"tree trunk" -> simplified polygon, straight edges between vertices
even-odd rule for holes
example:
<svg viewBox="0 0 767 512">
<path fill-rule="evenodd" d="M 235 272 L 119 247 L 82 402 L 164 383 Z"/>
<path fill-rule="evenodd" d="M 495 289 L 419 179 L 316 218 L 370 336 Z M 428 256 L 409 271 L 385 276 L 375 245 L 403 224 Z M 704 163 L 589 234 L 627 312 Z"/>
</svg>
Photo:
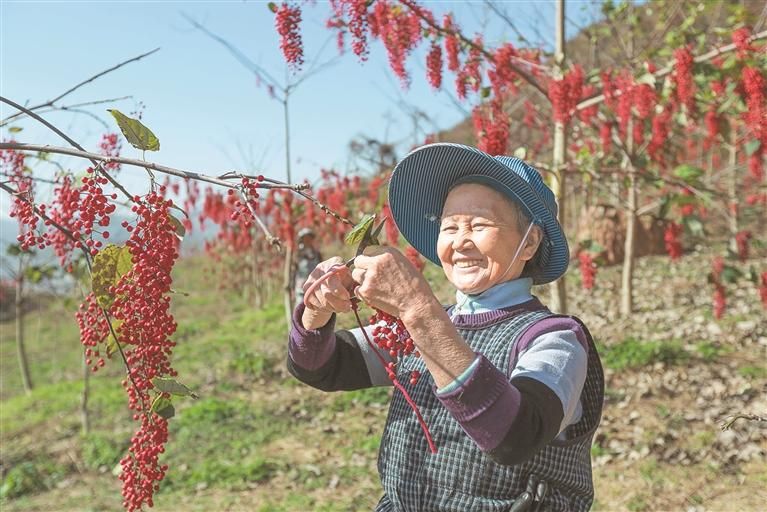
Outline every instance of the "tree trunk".
<svg viewBox="0 0 767 512">
<path fill-rule="evenodd" d="M 18 268 L 19 272 L 16 280 L 15 295 L 15 313 L 16 343 L 17 353 L 24 391 L 28 394 L 32 392 L 33 386 L 29 370 L 24 341 L 24 323 L 23 296 L 24 270 L 23 255 L 19 254 L 18 259 L 19 263 Z"/>
<path fill-rule="evenodd" d="M 635 172 L 633 165 L 629 164 L 628 205 L 626 212 L 626 235 L 624 247 L 624 257 L 622 274 L 621 305 L 620 311 L 623 316 L 630 316 L 633 310 L 633 279 L 635 252 L 636 230 L 637 218 L 636 214 L 637 208 L 637 188 Z"/>
<path fill-rule="evenodd" d="M 566 125 L 561 122 L 556 122 L 554 133 L 554 149 L 552 163 L 553 163 L 554 177 L 552 187 L 558 206 L 558 219 L 564 230 L 565 222 L 565 173 L 566 137 Z M 566 56 L 565 47 L 564 27 L 565 9 L 564 0 L 557 0 L 556 7 L 556 46 L 555 59 L 559 67 L 560 72 Z M 552 311 L 563 314 L 567 313 L 566 287 L 564 278 L 561 278 L 550 284 L 551 297 L 550 306 Z"/>
<path fill-rule="evenodd" d="M 633 280 L 637 215 L 637 192 L 636 171 L 633 161 L 633 120 L 629 119 L 626 138 L 627 154 L 623 160 L 624 166 L 628 172 L 628 181 L 626 219 L 626 234 L 624 246 L 624 257 L 622 273 L 621 300 L 620 311 L 622 316 L 630 316 L 633 310 Z"/>
</svg>

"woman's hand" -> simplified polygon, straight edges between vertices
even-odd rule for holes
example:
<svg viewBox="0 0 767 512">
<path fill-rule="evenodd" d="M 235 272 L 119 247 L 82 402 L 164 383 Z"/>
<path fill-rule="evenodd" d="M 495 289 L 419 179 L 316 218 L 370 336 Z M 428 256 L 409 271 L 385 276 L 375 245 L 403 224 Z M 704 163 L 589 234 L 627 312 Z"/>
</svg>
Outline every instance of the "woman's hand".
<svg viewBox="0 0 767 512">
<path fill-rule="evenodd" d="M 436 301 L 431 289 L 422 275 L 399 250 L 391 247 L 381 246 L 370 246 L 364 250 L 363 254 L 355 258 L 354 265 L 351 276 L 355 282 L 359 284 L 355 289 L 355 295 L 370 305 L 394 316 L 401 317 L 407 312 L 417 309 Z"/>
<path fill-rule="evenodd" d="M 302 317 L 302 323 L 306 329 L 315 329 L 325 325 L 333 313 L 341 313 L 351 311 L 351 296 L 349 292 L 356 284 L 352 279 L 348 268 L 344 264 L 343 258 L 334 257 L 320 263 L 312 272 L 303 286 L 305 292 L 304 301 L 306 308 Z M 329 272 L 333 273 L 328 278 L 322 278 Z"/>
</svg>

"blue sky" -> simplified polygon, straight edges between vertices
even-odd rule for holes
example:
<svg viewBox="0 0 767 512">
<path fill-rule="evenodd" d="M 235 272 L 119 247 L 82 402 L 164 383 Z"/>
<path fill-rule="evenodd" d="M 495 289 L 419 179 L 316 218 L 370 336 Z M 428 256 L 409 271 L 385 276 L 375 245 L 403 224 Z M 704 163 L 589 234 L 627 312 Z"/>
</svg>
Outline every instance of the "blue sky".
<svg viewBox="0 0 767 512">
<path fill-rule="evenodd" d="M 0 94 L 17 102 L 33 104 L 50 99 L 84 79 L 119 62 L 159 46 L 161 51 L 86 85 L 62 101 L 62 105 L 130 95 L 133 99 L 87 108 L 116 130 L 105 108 L 117 108 L 128 114 L 140 100 L 145 106 L 144 121 L 161 140 L 161 150 L 146 158 L 175 167 L 214 174 L 255 163 L 261 173 L 284 180 L 285 174 L 282 105 L 270 98 L 263 86 L 220 45 L 193 28 L 182 16 L 182 11 L 224 37 L 276 77 L 284 78 L 286 71 L 274 25 L 274 19 L 265 2 L 75 2 L 0 1 Z M 362 64 L 349 52 L 332 65 L 304 82 L 291 97 L 291 124 L 293 181 L 317 179 L 320 168 L 335 168 L 343 172 L 348 168 L 348 141 L 359 134 L 401 143 L 400 154 L 419 140 L 413 139 L 413 123 L 396 103 L 401 100 L 426 112 L 432 122 L 423 126 L 426 132 L 450 127 L 464 116 L 445 93 L 434 93 L 424 81 L 423 52 L 417 52 L 407 63 L 413 77 L 411 89 L 404 91 L 389 71 L 383 47 L 375 42 L 367 63 Z M 467 34 L 484 27 L 485 40 L 491 43 L 504 39 L 515 42 L 515 34 L 487 11 L 482 2 L 426 2 L 438 15 L 452 9 Z M 503 5 L 514 18 L 517 28 L 534 38 L 536 28 L 542 34 L 553 34 L 554 3 L 548 2 L 507 2 Z M 94 148 L 105 128 L 89 116 L 54 111 L 45 116 L 87 148 Z M 323 28 L 329 7 L 321 2 L 306 8 L 302 25 L 307 57 L 313 57 L 332 34 Z M 27 120 L 15 124 L 24 128 L 15 138 L 21 141 L 66 145 L 51 134 Z M 568 2 L 568 16 L 579 24 L 589 20 L 596 9 L 585 2 Z M 146 178 L 135 169 L 122 170 L 124 183 L 137 188 L 145 186 Z M 330 40 L 321 59 L 328 60 L 339 54 Z M 62 159 L 64 164 L 78 170 L 84 167 L 81 161 Z M 123 156 L 139 156 L 137 151 L 123 143 Z M 0 216 L 7 216 L 7 197 L 1 195 Z M 0 118 L 9 115 L 12 109 L 2 104 Z M 452 75 L 444 79 L 452 95 Z M 39 167 L 40 174 L 53 170 Z M 0 138 L 9 136 L 3 127 Z"/>
</svg>

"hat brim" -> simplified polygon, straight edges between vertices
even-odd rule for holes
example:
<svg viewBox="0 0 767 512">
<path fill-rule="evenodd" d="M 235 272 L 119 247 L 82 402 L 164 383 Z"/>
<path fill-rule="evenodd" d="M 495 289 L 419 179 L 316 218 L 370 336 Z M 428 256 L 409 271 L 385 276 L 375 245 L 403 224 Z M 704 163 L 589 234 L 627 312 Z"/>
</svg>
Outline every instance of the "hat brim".
<svg viewBox="0 0 767 512">
<path fill-rule="evenodd" d="M 523 168 L 532 169 L 519 159 L 507 158 L 509 165 L 473 147 L 450 143 L 436 143 L 417 148 L 398 163 L 392 174 L 389 185 L 389 203 L 393 218 L 399 230 L 407 241 L 425 257 L 441 267 L 436 248 L 442 210 L 449 191 L 458 182 L 475 181 L 488 185 L 528 208 L 528 212 L 534 222 L 543 228 L 544 238 L 537 254 L 537 260 L 540 271 L 533 279 L 535 284 L 544 284 L 558 279 L 567 269 L 569 262 L 569 251 L 566 238 L 554 212 L 549 210 L 538 192 L 524 179 L 515 172 Z"/>
</svg>

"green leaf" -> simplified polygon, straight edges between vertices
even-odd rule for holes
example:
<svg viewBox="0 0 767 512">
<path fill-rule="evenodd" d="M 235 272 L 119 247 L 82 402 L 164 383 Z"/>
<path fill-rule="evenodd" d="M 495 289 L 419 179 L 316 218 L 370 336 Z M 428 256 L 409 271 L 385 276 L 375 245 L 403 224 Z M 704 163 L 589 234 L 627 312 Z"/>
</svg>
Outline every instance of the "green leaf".
<svg viewBox="0 0 767 512">
<path fill-rule="evenodd" d="M 169 213 L 168 217 L 172 226 L 173 226 L 175 232 L 179 238 L 183 238 L 186 232 L 185 228 L 181 222 L 175 217 Z"/>
<path fill-rule="evenodd" d="M 744 274 L 740 270 L 732 266 L 726 265 L 722 269 L 721 278 L 725 283 L 734 283 Z"/>
<path fill-rule="evenodd" d="M 115 109 L 107 109 L 116 120 L 119 127 L 129 143 L 138 149 L 152 151 L 158 151 L 160 148 L 160 142 L 153 132 L 138 120 L 124 115 L 119 111 Z"/>
<path fill-rule="evenodd" d="M 109 308 L 114 301 L 115 297 L 110 293 L 109 288 L 116 285 L 124 275 L 128 273 L 132 267 L 132 258 L 128 247 L 109 244 L 94 257 L 92 268 L 92 289 L 99 305 L 105 308 Z"/>
<path fill-rule="evenodd" d="M 744 147 L 747 156 L 750 156 L 754 154 L 759 148 L 761 144 L 762 143 L 758 140 L 752 140 L 745 144 Z"/>
<path fill-rule="evenodd" d="M 527 152 L 526 148 L 524 147 L 518 147 L 518 148 L 514 150 L 513 156 L 523 160 L 526 158 Z"/>
<path fill-rule="evenodd" d="M 31 266 L 26 268 L 24 273 L 27 280 L 32 283 L 36 284 L 41 282 L 44 276 L 42 272 L 39 267 L 35 266 Z"/>
<path fill-rule="evenodd" d="M 8 246 L 6 251 L 9 256 L 17 256 L 21 254 L 22 252 L 19 244 L 12 244 Z"/>
<path fill-rule="evenodd" d="M 673 172 L 675 176 L 687 182 L 693 182 L 697 180 L 701 177 L 704 173 L 703 169 L 687 164 L 683 164 L 675 168 Z"/>
<path fill-rule="evenodd" d="M 732 54 L 723 61 L 721 68 L 725 71 L 730 70 L 738 64 L 738 58 L 733 54 Z"/>
<path fill-rule="evenodd" d="M 375 214 L 365 214 L 360 222 L 348 233 L 344 239 L 344 243 L 348 245 L 354 245 L 361 242 L 366 232 L 372 225 L 375 219 Z"/>
<path fill-rule="evenodd" d="M 196 400 L 199 396 L 188 387 L 171 378 L 158 378 L 152 379 L 153 384 L 160 392 L 168 393 L 179 396 L 189 396 Z"/>
<path fill-rule="evenodd" d="M 169 207 L 181 212 L 184 216 L 185 218 L 189 219 L 189 216 L 185 210 L 175 204 L 171 204 Z"/>
<path fill-rule="evenodd" d="M 278 9 L 276 4 L 274 3 L 276 2 L 269 2 L 267 5 L 267 6 L 272 13 L 276 13 Z"/>
<path fill-rule="evenodd" d="M 22 131 L 23 129 L 22 127 L 14 126 L 10 127 L 9 126 L 8 131 L 11 133 L 18 133 Z"/>
<path fill-rule="evenodd" d="M 488 86 L 481 88 L 481 97 L 484 99 L 490 97 L 491 93 L 491 88 Z"/>
<path fill-rule="evenodd" d="M 156 413 L 163 418 L 168 419 L 175 415 L 175 410 L 170 398 L 166 398 L 161 395 L 157 395 L 153 402 L 151 406 L 150 411 Z"/>
</svg>

